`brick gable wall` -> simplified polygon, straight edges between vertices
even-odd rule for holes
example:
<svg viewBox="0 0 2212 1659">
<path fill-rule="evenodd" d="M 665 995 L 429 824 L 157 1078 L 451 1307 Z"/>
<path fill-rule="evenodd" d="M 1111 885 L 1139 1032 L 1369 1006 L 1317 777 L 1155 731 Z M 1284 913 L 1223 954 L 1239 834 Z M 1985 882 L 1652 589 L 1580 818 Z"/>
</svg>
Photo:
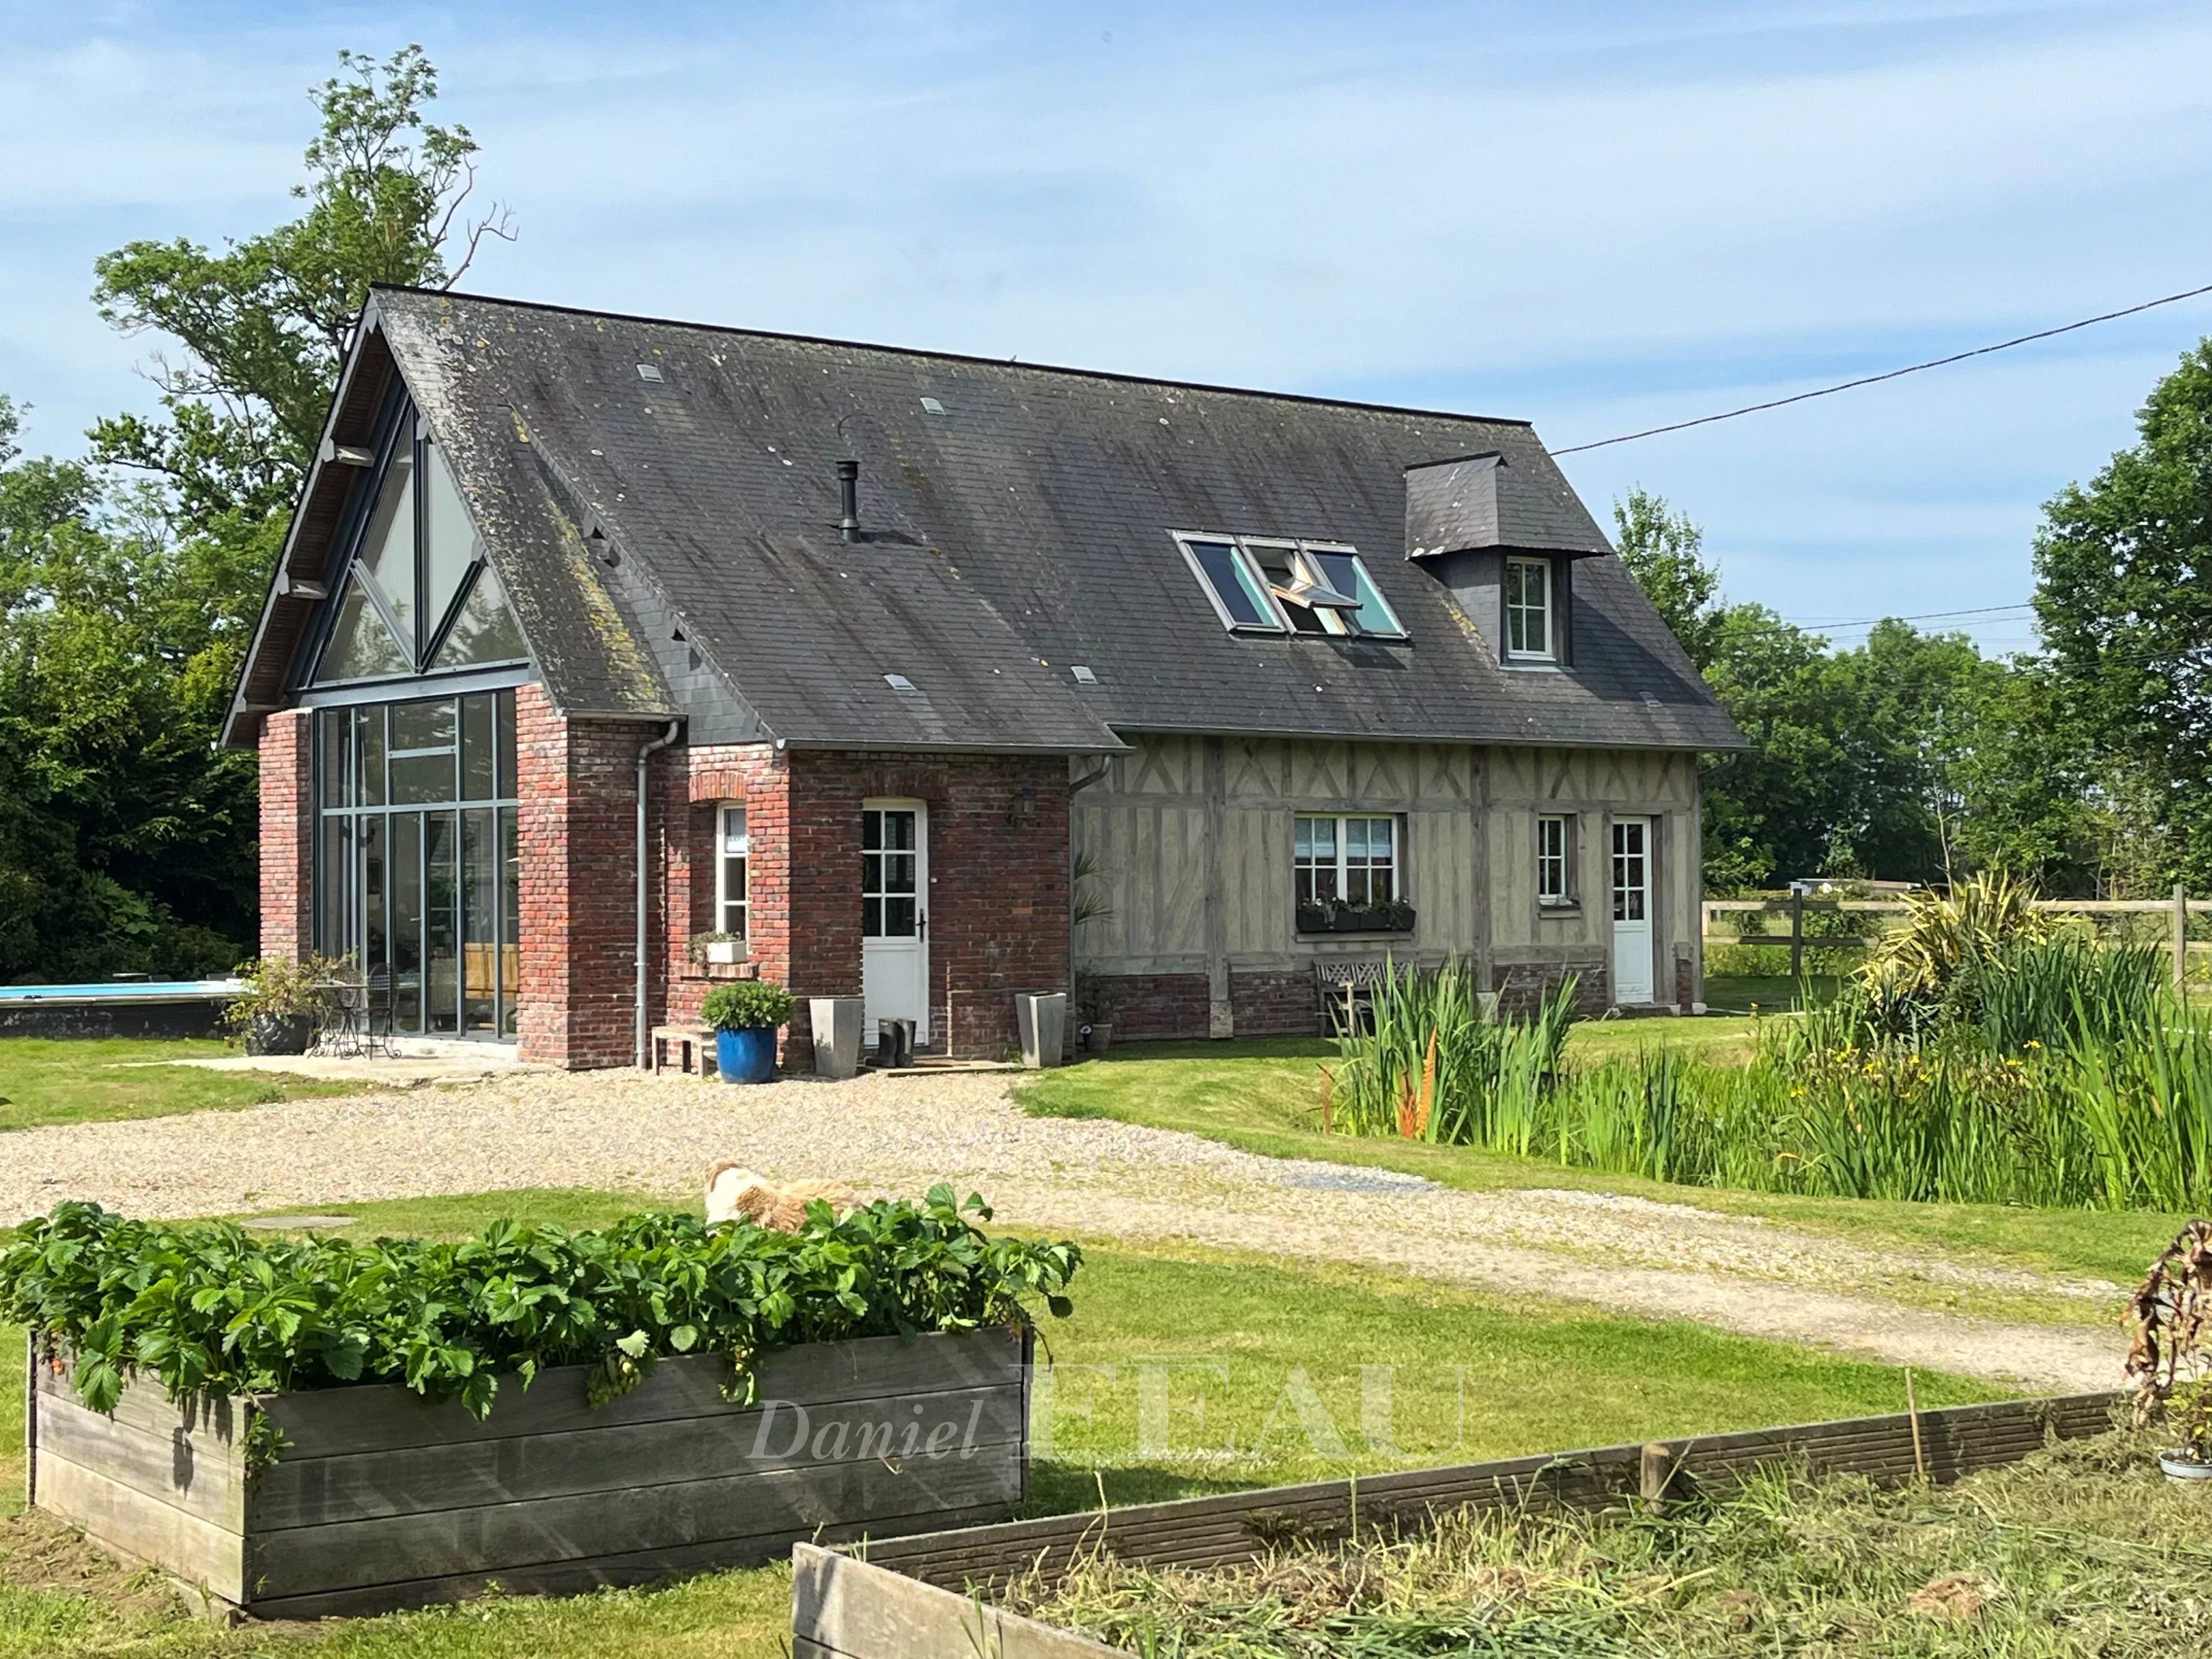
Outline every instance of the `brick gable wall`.
<svg viewBox="0 0 2212 1659">
<path fill-rule="evenodd" d="M 665 731 L 659 722 L 572 721 L 560 716 L 540 686 L 530 685 L 516 695 L 522 958 L 518 1046 L 520 1057 L 576 1069 L 634 1063 L 635 940 L 635 764 L 638 750 Z M 663 933 L 660 881 L 650 881 L 649 941 Z M 665 972 L 656 961 L 647 1006 L 657 1012 L 665 994 Z"/>
<path fill-rule="evenodd" d="M 259 806 L 260 954 L 266 957 L 295 960 L 312 951 L 313 940 L 313 830 L 312 712 L 294 709 L 265 717 L 258 744 Z"/>
</svg>

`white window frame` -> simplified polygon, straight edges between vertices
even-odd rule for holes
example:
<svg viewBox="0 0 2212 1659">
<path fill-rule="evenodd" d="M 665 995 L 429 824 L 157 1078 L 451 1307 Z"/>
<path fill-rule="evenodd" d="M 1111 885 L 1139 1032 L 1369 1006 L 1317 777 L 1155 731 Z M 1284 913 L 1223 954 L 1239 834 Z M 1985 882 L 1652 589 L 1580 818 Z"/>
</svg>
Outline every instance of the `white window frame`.
<svg viewBox="0 0 2212 1659">
<path fill-rule="evenodd" d="M 1504 655 L 1509 661 L 1555 663 L 1557 659 L 1556 593 L 1557 576 L 1553 560 L 1544 556 L 1507 556 L 1501 588 Z M 1516 569 L 1540 571 L 1544 599 L 1540 608 L 1516 602 L 1514 584 Z M 1544 646 L 1539 650 L 1513 644 L 1516 620 L 1533 616 L 1540 617 L 1544 633 Z M 1523 622 L 1522 638 L 1526 640 L 1526 625 Z"/>
<path fill-rule="evenodd" d="M 1401 814 L 1364 812 L 1344 813 L 1297 812 L 1293 823 L 1293 896 L 1296 904 L 1324 902 L 1317 892 L 1310 899 L 1297 891 L 1299 876 L 1304 870 L 1328 868 L 1333 873 L 1335 890 L 1333 902 L 1352 905 L 1348 894 L 1350 872 L 1356 867 L 1370 872 L 1370 895 L 1363 906 L 1397 902 L 1403 895 L 1401 873 L 1405 857 L 1404 827 Z M 1390 825 L 1391 853 L 1388 866 L 1389 891 L 1378 897 L 1372 891 L 1373 861 L 1355 867 L 1350 861 L 1348 823 L 1354 821 L 1386 823 Z M 1333 863 L 1324 866 L 1310 860 L 1301 863 L 1297 850 L 1297 830 L 1300 820 L 1323 822 L 1332 825 Z"/>
<path fill-rule="evenodd" d="M 1410 636 L 1356 547 L 1350 544 L 1278 536 L 1243 536 L 1221 532 L 1177 531 L 1170 532 L 1196 580 L 1225 629 L 1238 633 L 1364 639 L 1405 640 Z M 1288 554 L 1291 568 L 1313 586 L 1327 587 L 1321 566 L 1308 556 L 1322 552 L 1350 557 L 1364 592 L 1350 596 L 1363 599 L 1362 611 L 1373 607 L 1387 620 L 1387 628 L 1358 628 L 1335 608 L 1315 610 L 1322 625 L 1321 635 L 1293 626 L 1288 606 L 1266 574 L 1257 550 L 1261 549 Z M 1248 597 L 1256 597 L 1270 620 L 1256 623 L 1239 622 L 1229 611 L 1194 552 L 1195 543 L 1230 546 L 1236 565 L 1248 585 Z"/>
<path fill-rule="evenodd" d="M 1574 881 L 1575 826 L 1572 814 L 1546 813 L 1537 816 L 1537 896 L 1540 908 L 1550 909 L 1574 908 L 1577 902 Z"/>
<path fill-rule="evenodd" d="M 715 932 L 736 933 L 750 942 L 750 836 L 745 805 L 737 802 L 720 802 L 716 811 L 714 840 L 715 900 Z M 729 893 L 732 860 L 743 860 L 744 895 L 733 899 Z M 731 852 L 732 819 L 736 821 L 734 838 L 743 842 L 742 851 Z M 737 926 L 731 927 L 733 913 Z"/>
</svg>

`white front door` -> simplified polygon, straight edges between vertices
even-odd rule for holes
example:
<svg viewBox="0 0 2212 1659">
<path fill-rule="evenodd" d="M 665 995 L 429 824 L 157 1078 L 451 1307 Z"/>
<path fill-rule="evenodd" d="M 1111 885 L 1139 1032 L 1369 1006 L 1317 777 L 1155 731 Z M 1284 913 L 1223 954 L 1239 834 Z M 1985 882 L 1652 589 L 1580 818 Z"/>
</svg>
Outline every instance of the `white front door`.
<svg viewBox="0 0 2212 1659">
<path fill-rule="evenodd" d="M 928 890 L 926 805 L 918 800 L 878 800 L 863 802 L 861 872 L 862 889 L 864 1034 L 872 1043 L 880 1019 L 900 1018 L 914 1019 L 917 1045 L 929 1042 L 927 903 Z"/>
<path fill-rule="evenodd" d="M 1653 945 L 1650 895 L 1650 820 L 1641 817 L 1615 818 L 1612 822 L 1612 892 L 1613 939 L 1613 1002 L 1618 1005 L 1650 1004 L 1653 994 Z"/>
</svg>

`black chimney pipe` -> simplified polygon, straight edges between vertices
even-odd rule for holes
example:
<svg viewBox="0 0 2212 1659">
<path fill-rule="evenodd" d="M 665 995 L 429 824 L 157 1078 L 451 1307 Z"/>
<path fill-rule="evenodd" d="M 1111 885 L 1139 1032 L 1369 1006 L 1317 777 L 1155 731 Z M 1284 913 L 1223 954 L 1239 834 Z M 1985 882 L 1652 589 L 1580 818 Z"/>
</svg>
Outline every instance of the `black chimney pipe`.
<svg viewBox="0 0 2212 1659">
<path fill-rule="evenodd" d="M 840 527 L 843 540 L 848 543 L 856 543 L 863 539 L 857 509 L 857 482 L 860 464 L 855 459 L 840 459 L 836 465 L 841 489 L 842 511 Z"/>
</svg>

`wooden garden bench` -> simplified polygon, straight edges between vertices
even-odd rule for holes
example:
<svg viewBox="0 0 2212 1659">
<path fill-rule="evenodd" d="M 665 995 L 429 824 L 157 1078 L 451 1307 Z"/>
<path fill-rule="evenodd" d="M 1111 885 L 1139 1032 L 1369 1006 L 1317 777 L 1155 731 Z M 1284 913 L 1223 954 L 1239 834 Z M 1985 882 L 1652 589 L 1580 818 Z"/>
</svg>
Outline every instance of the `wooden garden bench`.
<svg viewBox="0 0 2212 1659">
<path fill-rule="evenodd" d="M 1353 959 L 1330 957 L 1315 963 L 1319 1035 L 1328 1036 L 1361 1029 L 1364 1021 L 1371 1021 L 1374 988 L 1382 983 L 1389 967 L 1388 958 Z"/>
<path fill-rule="evenodd" d="M 688 1075 L 693 1071 L 695 1056 L 698 1074 L 703 1078 L 714 1076 L 714 1029 L 702 1024 L 672 1024 L 652 1027 L 652 1071 L 656 1074 L 664 1067 L 665 1049 L 673 1044 L 678 1052 L 678 1069 Z"/>
</svg>

